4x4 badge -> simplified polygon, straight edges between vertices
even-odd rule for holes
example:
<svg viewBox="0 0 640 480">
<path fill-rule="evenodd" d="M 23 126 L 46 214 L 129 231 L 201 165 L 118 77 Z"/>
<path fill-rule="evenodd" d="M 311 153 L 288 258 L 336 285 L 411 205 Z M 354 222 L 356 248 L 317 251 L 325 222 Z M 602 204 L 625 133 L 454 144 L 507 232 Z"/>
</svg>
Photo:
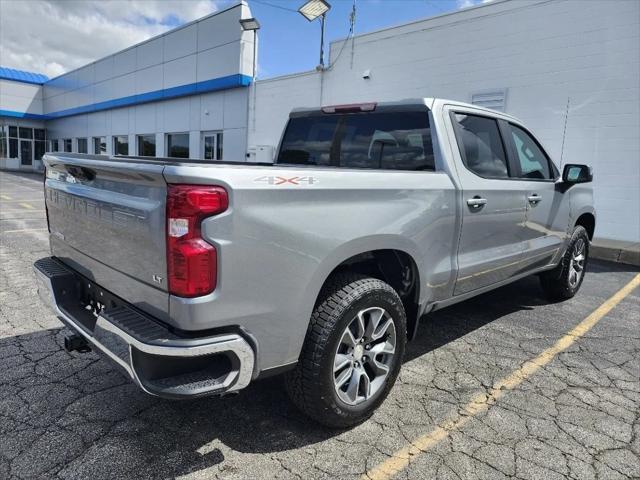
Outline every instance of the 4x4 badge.
<svg viewBox="0 0 640 480">
<path fill-rule="evenodd" d="M 304 176 L 300 177 L 298 176 L 292 177 L 270 176 L 263 176 L 255 179 L 254 180 L 255 183 L 265 183 L 269 185 L 296 185 L 294 186 L 303 185 L 314 185 L 320 183 L 318 178 L 309 176 Z"/>
</svg>

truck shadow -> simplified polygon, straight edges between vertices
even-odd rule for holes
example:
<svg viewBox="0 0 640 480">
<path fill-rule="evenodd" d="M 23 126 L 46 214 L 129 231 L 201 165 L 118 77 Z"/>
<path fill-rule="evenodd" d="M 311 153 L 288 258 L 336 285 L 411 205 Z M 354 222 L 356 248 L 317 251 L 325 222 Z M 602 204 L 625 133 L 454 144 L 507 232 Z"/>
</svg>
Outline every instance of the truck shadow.
<svg viewBox="0 0 640 480">
<path fill-rule="evenodd" d="M 0 339 L 0 412 L 3 418 L 0 433 L 6 442 L 20 444 L 32 428 L 35 441 L 25 443 L 24 451 L 14 456 L 10 470 L 26 476 L 39 477 L 43 463 L 51 471 L 71 473 L 85 477 L 112 478 L 116 476 L 168 478 L 212 468 L 212 472 L 233 475 L 234 469 L 244 472 L 236 459 L 226 461 L 225 452 L 233 451 L 252 454 L 267 454 L 307 447 L 345 433 L 324 428 L 310 422 L 288 401 L 280 377 L 262 380 L 233 396 L 174 402 L 153 398 L 142 393 L 109 364 L 94 353 L 70 355 L 62 349 L 64 335 L 69 332 L 60 328 Z M 536 278 L 526 278 L 512 285 L 434 313 L 422 319 L 417 338 L 408 345 L 405 362 L 437 349 L 506 315 L 546 304 Z M 38 447 L 39 443 L 47 444 L 54 435 L 58 445 L 55 450 Z M 596 273 L 606 273 L 611 267 L 597 265 L 591 269 Z M 24 454 L 25 461 L 21 468 L 19 462 Z"/>
</svg>

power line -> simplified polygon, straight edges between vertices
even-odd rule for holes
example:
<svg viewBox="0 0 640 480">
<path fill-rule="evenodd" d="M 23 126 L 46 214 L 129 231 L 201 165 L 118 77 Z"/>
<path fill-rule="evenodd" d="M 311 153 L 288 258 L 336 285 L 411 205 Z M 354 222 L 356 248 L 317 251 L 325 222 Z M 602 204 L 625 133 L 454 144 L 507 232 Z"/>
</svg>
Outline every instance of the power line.
<svg viewBox="0 0 640 480">
<path fill-rule="evenodd" d="M 293 9 L 276 4 L 264 1 L 265 0 L 251 0 L 252 3 L 256 3 L 274 8 L 275 8 L 286 11 L 298 13 L 298 10 Z"/>
</svg>

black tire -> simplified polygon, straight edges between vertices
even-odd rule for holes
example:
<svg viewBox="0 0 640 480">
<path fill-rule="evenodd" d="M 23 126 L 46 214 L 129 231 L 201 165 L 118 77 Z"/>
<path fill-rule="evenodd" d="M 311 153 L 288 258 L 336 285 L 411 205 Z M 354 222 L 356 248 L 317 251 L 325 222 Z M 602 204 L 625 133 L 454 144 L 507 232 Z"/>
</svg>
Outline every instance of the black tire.
<svg viewBox="0 0 640 480">
<path fill-rule="evenodd" d="M 286 390 L 293 403 L 304 413 L 322 425 L 334 428 L 345 428 L 358 424 L 370 417 L 385 399 L 393 386 L 401 367 L 406 341 L 406 315 L 400 298 L 393 288 L 381 280 L 357 274 L 335 274 L 324 286 L 312 314 L 310 324 L 296 368 L 288 372 L 285 377 Z M 349 405 L 339 397 L 334 382 L 334 359 L 346 329 L 361 311 L 375 307 L 384 308 L 395 325 L 395 352 L 390 360 L 389 371 L 373 396 L 356 405 Z M 364 369 L 366 357 L 361 365 Z"/>
<path fill-rule="evenodd" d="M 589 257 L 589 238 L 586 229 L 581 226 L 576 226 L 573 232 L 565 253 L 558 266 L 554 269 L 540 274 L 540 284 L 547 298 L 552 301 L 558 301 L 570 299 L 577 293 L 584 279 L 586 269 Z M 583 244 L 584 258 L 581 273 L 577 281 L 572 281 L 572 262 L 576 248 Z"/>
</svg>

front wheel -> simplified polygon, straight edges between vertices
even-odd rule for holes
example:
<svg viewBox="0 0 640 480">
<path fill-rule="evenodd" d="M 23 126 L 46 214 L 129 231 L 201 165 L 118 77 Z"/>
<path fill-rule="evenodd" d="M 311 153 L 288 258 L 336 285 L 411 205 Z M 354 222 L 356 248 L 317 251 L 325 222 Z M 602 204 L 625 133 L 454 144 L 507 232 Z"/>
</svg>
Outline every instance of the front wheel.
<svg viewBox="0 0 640 480">
<path fill-rule="evenodd" d="M 589 250 L 589 238 L 587 232 L 583 226 L 576 226 L 574 230 L 567 249 L 559 265 L 554 269 L 540 275 L 541 286 L 547 297 L 552 301 L 571 299 L 578 291 L 583 281 L 588 260 Z"/>
<path fill-rule="evenodd" d="M 329 280 L 324 287 L 312 316 L 310 325 L 297 367 L 286 375 L 286 386 L 290 397 L 299 409 L 318 422 L 329 427 L 345 428 L 360 423 L 371 415 L 385 399 L 393 385 L 399 372 L 406 342 L 406 315 L 401 301 L 394 289 L 381 280 L 354 274 L 340 274 Z"/>
</svg>

